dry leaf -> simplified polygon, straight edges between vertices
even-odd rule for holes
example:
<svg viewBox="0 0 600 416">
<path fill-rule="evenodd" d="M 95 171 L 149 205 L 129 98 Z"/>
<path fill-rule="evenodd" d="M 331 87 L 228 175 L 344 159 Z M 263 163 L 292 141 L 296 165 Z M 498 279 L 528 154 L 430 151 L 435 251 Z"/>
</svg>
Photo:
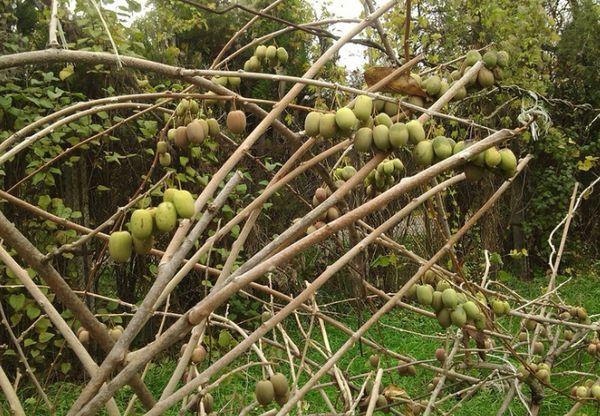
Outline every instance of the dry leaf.
<svg viewBox="0 0 600 416">
<path fill-rule="evenodd" d="M 400 74 L 385 86 L 378 90 L 382 92 L 390 92 L 416 96 L 427 97 L 427 95 L 423 89 L 418 85 L 417 81 L 408 74 Z M 375 84 L 393 72 L 397 68 L 389 67 L 370 67 L 365 71 L 364 76 L 366 82 L 369 87 Z"/>
</svg>

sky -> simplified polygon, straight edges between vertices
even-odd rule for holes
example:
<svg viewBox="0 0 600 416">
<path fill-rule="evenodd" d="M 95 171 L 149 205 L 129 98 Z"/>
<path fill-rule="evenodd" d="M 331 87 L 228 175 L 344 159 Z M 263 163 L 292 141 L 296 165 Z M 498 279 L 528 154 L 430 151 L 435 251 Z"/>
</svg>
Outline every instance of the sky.
<svg viewBox="0 0 600 416">
<path fill-rule="evenodd" d="M 329 12 L 340 18 L 358 18 L 363 11 L 362 0 L 309 0 L 314 6 L 316 13 L 320 14 L 324 4 L 331 2 L 331 6 L 329 8 Z M 365 48 L 359 45 L 353 44 L 347 44 L 340 50 L 340 63 L 346 67 L 348 72 L 361 67 L 364 63 L 364 52 Z M 335 35 L 341 35 L 350 28 L 353 24 L 337 24 L 329 28 Z M 125 0 L 117 0 L 110 5 L 103 6 L 114 10 L 120 5 L 125 3 Z M 378 1 L 374 0 L 373 2 L 376 6 Z M 142 5 L 142 14 L 145 8 Z M 143 0 L 140 3 L 145 4 Z"/>
</svg>

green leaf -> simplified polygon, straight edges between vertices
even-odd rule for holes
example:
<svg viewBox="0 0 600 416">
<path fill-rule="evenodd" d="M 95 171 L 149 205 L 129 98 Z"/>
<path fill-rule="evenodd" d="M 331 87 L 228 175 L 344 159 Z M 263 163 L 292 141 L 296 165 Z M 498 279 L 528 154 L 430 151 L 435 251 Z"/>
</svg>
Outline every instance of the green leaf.
<svg viewBox="0 0 600 416">
<path fill-rule="evenodd" d="M 62 373 L 65 374 L 69 372 L 71 368 L 71 364 L 67 362 L 65 362 L 61 364 L 60 368 Z"/>
<path fill-rule="evenodd" d="M 32 304 L 29 304 L 26 309 L 26 313 L 29 319 L 32 320 L 36 319 L 40 314 L 41 312 L 41 310 Z"/>
<path fill-rule="evenodd" d="M 39 341 L 43 343 L 45 343 L 47 342 L 55 336 L 55 334 L 48 332 L 46 332 L 39 335 Z"/>
<path fill-rule="evenodd" d="M 17 311 L 21 310 L 23 308 L 26 298 L 24 294 L 14 294 L 9 297 L 9 303 L 14 310 Z"/>
<path fill-rule="evenodd" d="M 63 81 L 72 75 L 73 75 L 74 71 L 74 66 L 72 65 L 67 65 L 66 67 L 62 69 L 59 73 L 59 78 Z"/>
<path fill-rule="evenodd" d="M 36 341 L 30 338 L 26 338 L 24 341 L 24 346 L 27 347 L 31 346 L 32 345 L 36 344 Z"/>
</svg>

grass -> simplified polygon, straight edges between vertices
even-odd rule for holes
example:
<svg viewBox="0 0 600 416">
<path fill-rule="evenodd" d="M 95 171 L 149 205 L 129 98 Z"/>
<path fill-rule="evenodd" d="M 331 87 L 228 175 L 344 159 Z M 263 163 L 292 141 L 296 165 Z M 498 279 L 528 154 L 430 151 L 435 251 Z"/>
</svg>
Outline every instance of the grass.
<svg viewBox="0 0 600 416">
<path fill-rule="evenodd" d="M 442 342 L 413 333 L 442 334 L 436 321 L 408 312 L 395 310 L 367 333 L 370 338 L 398 352 L 409 354 L 418 359 L 431 359 Z M 253 399 L 254 382 L 263 376 L 259 367 L 253 367 L 249 372 L 234 376 L 219 385 L 218 389 L 213 392 L 218 408 L 224 410 L 218 414 L 238 414 L 240 409 Z M 582 304 L 592 313 L 600 312 L 598 306 L 600 295 L 599 278 L 597 272 L 575 276 L 561 292 L 565 302 Z M 504 393 L 494 386 L 484 388 L 454 411 L 453 415 L 484 416 L 493 415 L 504 399 Z M 416 398 L 425 391 L 432 378 L 431 372 L 420 369 L 415 377 L 400 376 L 397 372 L 386 373 L 383 379 L 384 385 L 393 384 L 405 390 L 409 396 Z M 372 352 L 367 346 L 355 344 L 339 363 L 340 369 L 346 374 L 359 374 L 369 371 L 368 358 Z M 48 387 L 48 395 L 57 407 L 56 415 L 63 415 L 82 388 L 81 384 L 59 382 Z M 152 365 L 145 379 L 148 386 L 155 396 L 159 396 L 175 365 L 172 357 Z M 538 296 L 546 281 L 542 276 L 532 281 L 521 281 L 504 274 L 500 279 L 503 283 L 527 297 Z M 547 388 L 541 415 L 563 415 L 574 403 Z M 27 414 L 43 415 L 47 414 L 44 404 L 37 399 L 33 388 L 19 389 Z M 560 370 L 571 369 L 593 372 L 597 369 L 589 356 L 584 352 L 575 355 L 560 366 Z M 306 397 L 304 414 L 326 412 L 322 399 L 317 393 L 312 392 Z M 356 311 L 338 305 L 337 310 L 345 324 L 355 329 L 360 325 Z M 272 361 L 280 363 L 280 370 L 287 373 L 287 358 L 281 350 L 265 346 L 265 354 Z M 334 352 L 347 341 L 347 335 L 328 326 L 329 341 Z M 552 377 L 552 384 L 559 389 L 565 389 L 578 380 L 572 376 Z M 514 399 L 509 408 L 513 415 L 527 415 L 526 410 L 518 400 Z M 132 391 L 125 387 L 116 398 L 120 406 L 124 408 Z M 586 405 L 578 415 L 598 414 L 598 405 Z M 301 338 L 293 322 L 287 319 L 287 329 L 297 341 Z M 503 317 L 500 323 L 505 327 L 518 327 L 519 321 Z M 323 357 L 311 348 L 309 358 L 323 363 Z M 256 358 L 252 356 L 247 356 L 235 362 L 238 366 Z M 316 325 L 313 330 L 313 338 L 322 343 L 319 330 Z M 335 404 L 336 397 L 334 388 L 325 388 Z M 384 367 L 396 365 L 391 359 L 383 358 Z M 450 399 L 445 406 L 446 410 L 458 402 Z M 165 415 L 177 415 L 177 409 L 171 409 Z M 6 405 L 0 396 L 0 409 L 7 409 Z M 464 383 L 450 388 L 456 390 L 464 388 Z M 144 414 L 143 410 L 137 406 L 135 414 Z M 407 332 L 399 332 L 389 327 L 402 328 Z M 306 381 L 308 377 L 305 372 L 301 377 L 301 381 Z M 525 386 L 522 391 L 526 398 L 529 393 Z M 261 409 L 252 414 L 261 414 L 265 409 Z M 559 283 L 565 281 L 566 277 L 560 277 Z M 331 381 L 327 376 L 322 382 Z M 309 318 L 305 318 L 305 330 Z M 281 336 L 277 333 L 277 339 L 281 341 Z M 222 353 L 214 351 L 216 357 Z M 473 369 L 471 375 L 478 375 Z"/>
</svg>

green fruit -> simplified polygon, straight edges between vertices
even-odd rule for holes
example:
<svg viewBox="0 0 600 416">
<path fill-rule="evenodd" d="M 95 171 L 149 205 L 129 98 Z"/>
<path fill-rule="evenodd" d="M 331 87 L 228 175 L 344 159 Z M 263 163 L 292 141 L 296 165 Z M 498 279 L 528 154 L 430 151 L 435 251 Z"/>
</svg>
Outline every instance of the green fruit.
<svg viewBox="0 0 600 416">
<path fill-rule="evenodd" d="M 130 223 L 130 229 L 132 236 L 138 239 L 142 240 L 147 238 L 152 235 L 153 227 L 153 219 L 152 215 L 148 210 L 144 209 L 137 209 L 131 214 Z"/>
<path fill-rule="evenodd" d="M 253 64 L 249 61 L 251 60 L 246 60 L 244 64 L 243 69 L 245 72 L 254 72 L 253 69 Z"/>
<path fill-rule="evenodd" d="M 241 78 L 239 77 L 228 77 L 228 84 L 232 87 L 239 87 L 241 84 Z"/>
<path fill-rule="evenodd" d="M 256 72 L 260 71 L 261 67 L 260 59 L 255 56 L 251 56 L 244 66 L 244 70 L 247 71 L 252 72 Z"/>
<path fill-rule="evenodd" d="M 354 142 L 354 148 L 359 152 L 368 152 L 371 150 L 371 146 L 373 141 L 373 133 L 372 129 L 367 127 L 363 127 L 358 130 L 355 135 Z"/>
<path fill-rule="evenodd" d="M 498 151 L 501 157 L 501 160 L 498 166 L 501 170 L 508 172 L 512 172 L 516 169 L 517 161 L 516 157 L 512 151 L 507 148 L 505 148 Z"/>
<path fill-rule="evenodd" d="M 451 287 L 450 283 L 448 281 L 444 280 L 439 280 L 436 286 L 436 290 L 442 292 L 447 289 Z"/>
<path fill-rule="evenodd" d="M 400 173 L 404 171 L 404 166 L 401 160 L 397 158 L 396 158 L 392 160 L 392 161 L 394 165 L 394 169 L 395 171 Z"/>
<path fill-rule="evenodd" d="M 502 301 L 498 300 L 493 300 L 491 303 L 492 310 L 493 310 L 496 315 L 501 316 L 505 314 L 505 309 L 504 304 Z"/>
<path fill-rule="evenodd" d="M 508 66 L 509 60 L 509 56 L 507 52 L 505 51 L 499 51 L 497 54 L 497 64 L 502 68 L 504 68 Z"/>
<path fill-rule="evenodd" d="M 174 128 L 172 128 L 168 130 L 167 137 L 169 141 L 174 141 L 176 136 L 176 129 Z"/>
<path fill-rule="evenodd" d="M 376 126 L 383 125 L 384 125 L 388 128 L 390 128 L 393 123 L 390 117 L 390 116 L 385 113 L 380 113 L 375 117 L 374 121 Z"/>
<path fill-rule="evenodd" d="M 241 134 L 245 132 L 246 124 L 246 117 L 244 112 L 240 110 L 234 110 L 227 113 L 226 123 L 227 127 L 232 133 L 237 134 Z"/>
<path fill-rule="evenodd" d="M 337 110 L 335 117 L 336 123 L 338 127 L 342 130 L 347 131 L 351 130 L 355 126 L 357 119 L 352 110 L 346 107 Z"/>
<path fill-rule="evenodd" d="M 458 327 L 462 327 L 466 324 L 467 318 L 466 312 L 462 306 L 463 305 L 458 305 L 451 313 L 451 320 L 454 325 Z"/>
<path fill-rule="evenodd" d="M 189 144 L 187 135 L 187 131 L 186 127 L 182 126 L 178 126 L 176 130 L 175 137 L 174 141 L 176 146 L 180 148 L 186 148 Z"/>
<path fill-rule="evenodd" d="M 186 130 L 186 134 L 189 141 L 194 144 L 200 144 L 205 138 L 207 133 L 204 128 L 203 123 L 199 122 L 201 121 L 197 119 L 191 122 L 191 123 L 187 125 Z"/>
<path fill-rule="evenodd" d="M 341 173 L 341 177 L 346 181 L 353 177 L 356 173 L 357 172 L 355 168 L 352 166 L 348 165 L 343 168 Z"/>
<path fill-rule="evenodd" d="M 148 254 L 151 250 L 153 248 L 154 240 L 153 236 L 151 236 L 145 239 L 139 239 L 135 237 L 133 237 L 133 247 L 136 253 L 141 255 L 146 254 Z"/>
<path fill-rule="evenodd" d="M 422 86 L 422 80 L 419 74 L 415 73 L 411 73 L 410 76 L 417 82 L 419 86 Z"/>
<path fill-rule="evenodd" d="M 419 285 L 416 290 L 417 298 L 419 302 L 423 305 L 428 306 L 432 304 L 433 298 L 433 293 L 434 291 L 431 285 Z"/>
<path fill-rule="evenodd" d="M 438 312 L 444 307 L 442 297 L 442 292 L 436 290 L 433 293 L 432 305 L 431 305 L 435 312 Z"/>
<path fill-rule="evenodd" d="M 177 190 L 173 197 L 173 204 L 175 207 L 177 214 L 180 218 L 192 218 L 195 212 L 194 199 L 190 192 L 183 190 Z"/>
<path fill-rule="evenodd" d="M 451 317 L 449 309 L 443 308 L 436 315 L 436 317 L 439 323 L 442 327 L 443 328 L 449 328 L 452 323 Z"/>
<path fill-rule="evenodd" d="M 482 314 L 480 314 L 480 316 L 474 320 L 475 327 L 480 331 L 482 331 L 485 329 L 486 325 L 486 319 L 484 315 Z"/>
<path fill-rule="evenodd" d="M 491 87 L 494 83 L 494 76 L 492 72 L 488 69 L 484 67 L 479 70 L 477 77 L 477 81 L 482 88 L 484 88 Z"/>
<path fill-rule="evenodd" d="M 496 67 L 492 70 L 493 76 L 494 74 L 494 79 L 500 81 L 504 79 L 504 72 L 500 67 Z"/>
<path fill-rule="evenodd" d="M 549 382 L 550 378 L 550 372 L 546 369 L 540 369 L 536 372 L 535 376 L 539 379 L 547 383 Z"/>
<path fill-rule="evenodd" d="M 461 77 L 461 72 L 459 70 L 455 70 L 450 73 L 450 78 L 452 81 L 456 81 L 460 79 Z"/>
<path fill-rule="evenodd" d="M 452 309 L 456 307 L 458 303 L 458 301 L 457 294 L 455 290 L 451 288 L 446 288 L 442 293 L 442 300 L 445 307 Z"/>
<path fill-rule="evenodd" d="M 479 308 L 475 302 L 471 301 L 467 301 L 462 305 L 464 310 L 465 310 L 467 317 L 474 320 L 480 317 L 481 312 Z"/>
<path fill-rule="evenodd" d="M 589 397 L 589 389 L 585 386 L 578 386 L 576 389 L 576 396 L 579 398 L 585 398 Z"/>
<path fill-rule="evenodd" d="M 274 387 L 272 383 L 268 380 L 261 380 L 256 384 L 255 391 L 256 398 L 258 403 L 264 406 L 270 404 L 273 400 L 275 395 L 274 391 Z"/>
<path fill-rule="evenodd" d="M 376 401 L 376 408 L 383 408 L 387 407 L 388 403 L 386 398 L 383 394 L 379 394 Z M 387 414 L 387 409 L 385 411 Z"/>
<path fill-rule="evenodd" d="M 414 298 L 416 295 L 416 290 L 418 285 L 414 284 L 407 289 L 406 296 L 409 298 Z"/>
<path fill-rule="evenodd" d="M 289 57 L 288 53 L 286 49 L 282 47 L 278 47 L 276 51 L 277 60 L 278 60 L 280 64 L 284 64 L 288 62 Z"/>
<path fill-rule="evenodd" d="M 179 115 L 184 115 L 188 110 L 190 105 L 188 100 L 186 99 L 182 99 L 176 109 L 176 114 Z"/>
<path fill-rule="evenodd" d="M 453 152 L 453 148 L 452 144 L 449 139 L 443 136 L 437 136 L 432 142 L 434 152 L 437 157 L 442 160 L 452 156 Z"/>
<path fill-rule="evenodd" d="M 485 53 L 482 58 L 484 63 L 487 68 L 492 69 L 496 66 L 498 57 L 496 52 L 491 50 Z"/>
<path fill-rule="evenodd" d="M 384 112 L 391 117 L 392 117 L 398 114 L 399 107 L 397 103 L 393 102 L 390 102 L 386 101 L 384 107 Z"/>
<path fill-rule="evenodd" d="M 591 394 L 596 400 L 600 400 L 600 385 L 596 384 L 591 387 Z"/>
<path fill-rule="evenodd" d="M 409 136 L 409 131 L 404 123 L 394 123 L 389 129 L 389 140 L 391 145 L 394 149 L 398 149 L 404 147 L 408 144 Z"/>
<path fill-rule="evenodd" d="M 155 217 L 155 223 L 158 231 L 163 232 L 169 232 L 174 229 L 177 223 L 177 212 L 175 207 L 172 202 L 163 202 L 157 206 Z"/>
<path fill-rule="evenodd" d="M 432 142 L 428 140 L 423 140 L 425 141 L 418 142 L 413 151 L 413 158 L 415 162 L 419 165 L 424 166 L 429 166 L 433 162 L 434 154 Z"/>
<path fill-rule="evenodd" d="M 340 217 L 340 211 L 335 206 L 329 208 L 326 213 L 326 220 L 329 221 L 333 221 Z"/>
<path fill-rule="evenodd" d="M 265 57 L 270 60 L 275 60 L 277 57 L 277 50 L 276 46 L 272 45 L 271 45 L 267 47 Z"/>
<path fill-rule="evenodd" d="M 163 141 L 159 141 L 158 143 L 157 141 L 157 147 L 156 152 L 159 154 L 165 154 L 168 150 L 168 146 L 167 142 Z"/>
<path fill-rule="evenodd" d="M 132 245 L 133 243 L 131 234 L 127 231 L 119 231 L 117 232 L 113 232 L 110 236 L 108 245 L 109 253 L 110 257 L 117 263 L 123 263 L 128 261 L 131 256 L 132 252 Z"/>
<path fill-rule="evenodd" d="M 441 87 L 441 80 L 439 76 L 433 76 L 425 80 L 424 85 L 428 95 L 433 96 L 437 96 L 440 91 Z"/>
<path fill-rule="evenodd" d="M 461 86 L 456 92 L 452 100 L 456 100 L 455 101 L 464 99 L 467 95 L 467 90 L 465 86 Z"/>
<path fill-rule="evenodd" d="M 169 188 L 165 190 L 163 196 L 163 201 L 166 202 L 173 202 L 174 196 L 175 194 L 178 190 L 174 188 Z"/>
<path fill-rule="evenodd" d="M 440 97 L 444 95 L 448 90 L 450 87 L 450 86 L 447 81 L 448 80 L 442 79 L 441 84 L 440 90 L 438 94 L 438 97 Z"/>
<path fill-rule="evenodd" d="M 409 138 L 411 143 L 415 144 L 425 140 L 426 136 L 423 126 L 420 121 L 416 120 L 412 120 L 405 124 L 409 133 Z"/>
<path fill-rule="evenodd" d="M 499 151 L 494 147 L 492 147 L 487 149 L 484 153 L 485 164 L 490 168 L 493 168 L 497 166 L 501 163 L 501 155 Z"/>
<path fill-rule="evenodd" d="M 375 110 L 378 113 L 384 110 L 385 103 L 386 102 L 380 99 L 375 99 L 373 103 Z"/>
<path fill-rule="evenodd" d="M 261 60 L 265 58 L 266 56 L 267 47 L 264 45 L 259 45 L 256 49 L 254 55 L 257 58 Z"/>
<path fill-rule="evenodd" d="M 272 384 L 274 389 L 274 393 L 276 397 L 283 397 L 288 393 L 289 389 L 288 383 L 286 377 L 281 373 L 276 373 L 270 377 L 270 381 Z"/>
<path fill-rule="evenodd" d="M 208 118 L 207 121 L 209 135 L 214 138 L 215 137 L 217 137 L 220 132 L 220 126 L 217 120 L 213 118 Z"/>
<path fill-rule="evenodd" d="M 336 118 L 334 114 L 329 113 L 321 115 L 319 126 L 319 131 L 320 135 L 324 138 L 331 138 L 335 136 L 337 129 Z"/>
<path fill-rule="evenodd" d="M 423 108 L 425 107 L 425 102 L 423 98 L 419 96 L 409 96 L 406 101 L 408 103 L 414 105 L 418 107 Z"/>
<path fill-rule="evenodd" d="M 383 171 L 385 175 L 392 175 L 394 171 L 394 165 L 393 161 L 389 160 L 390 161 L 385 161 L 383 164 Z"/>
<path fill-rule="evenodd" d="M 470 76 L 467 80 L 466 86 L 473 86 L 477 81 L 477 73 L 474 74 Z M 467 73 L 470 70 L 471 66 L 467 66 L 464 70 L 463 75 Z"/>
<path fill-rule="evenodd" d="M 356 117 L 360 120 L 364 122 L 368 120 L 373 110 L 373 101 L 370 96 L 363 95 L 359 95 L 356 99 L 354 105 L 353 111 Z"/>
<path fill-rule="evenodd" d="M 464 61 L 464 65 L 467 66 L 471 66 L 475 64 L 477 62 L 482 59 L 481 55 L 478 51 L 474 50 L 472 50 L 467 53 Z"/>
<path fill-rule="evenodd" d="M 172 154 L 166 153 L 162 154 L 159 154 L 159 161 L 160 165 L 165 167 L 170 166 L 172 160 L 171 155 Z"/>
<path fill-rule="evenodd" d="M 319 112 L 313 111 L 306 116 L 304 126 L 305 134 L 310 137 L 316 137 L 319 133 L 319 127 L 322 114 Z"/>
<path fill-rule="evenodd" d="M 390 147 L 389 134 L 389 130 L 387 126 L 383 124 L 378 124 L 380 125 L 375 126 L 373 130 L 373 140 L 376 148 L 382 151 L 387 151 Z"/>
</svg>

